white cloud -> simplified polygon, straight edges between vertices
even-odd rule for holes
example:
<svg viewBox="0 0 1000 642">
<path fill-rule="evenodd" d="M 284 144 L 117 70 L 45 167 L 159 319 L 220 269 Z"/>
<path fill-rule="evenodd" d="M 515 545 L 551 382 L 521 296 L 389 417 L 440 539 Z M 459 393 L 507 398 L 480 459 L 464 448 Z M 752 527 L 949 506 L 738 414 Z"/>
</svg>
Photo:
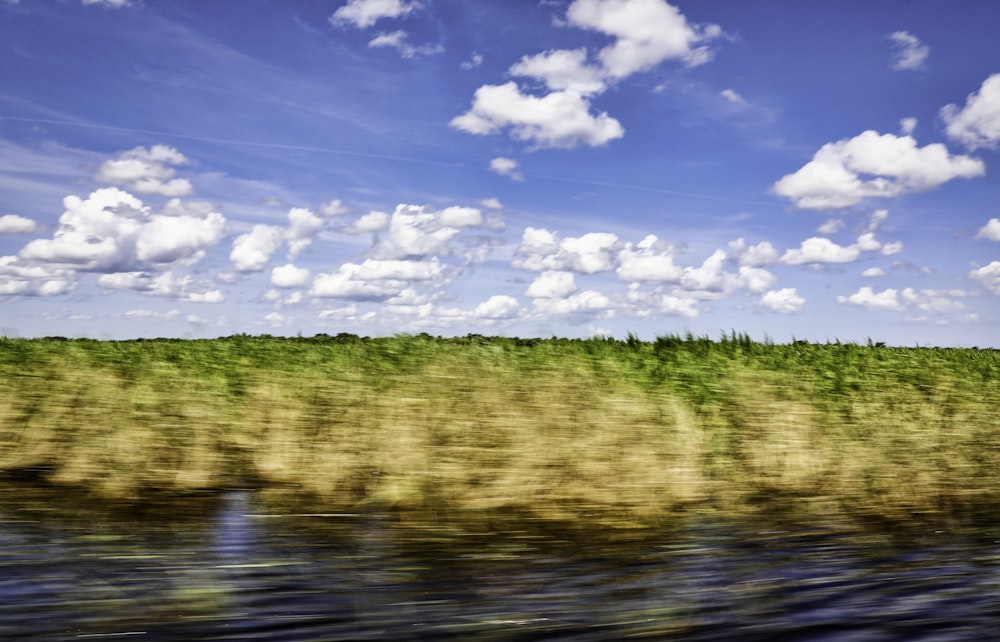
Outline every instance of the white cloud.
<svg viewBox="0 0 1000 642">
<path fill-rule="evenodd" d="M 289 258 L 293 259 L 299 256 L 311 244 L 314 237 L 324 226 L 324 220 L 307 208 L 291 208 L 288 214 L 289 225 L 285 233 L 289 248 Z"/>
<path fill-rule="evenodd" d="M 229 258 L 233 263 L 237 271 L 244 272 L 261 271 L 276 251 L 281 248 L 285 241 L 285 235 L 281 228 L 273 225 L 257 224 L 252 228 L 251 232 L 240 235 L 233 242 Z"/>
<path fill-rule="evenodd" d="M 471 316 L 482 319 L 509 319 L 517 317 L 519 312 L 519 306 L 518 302 L 515 298 L 505 295 L 494 295 L 487 300 L 476 307 Z"/>
<path fill-rule="evenodd" d="M 892 68 L 896 70 L 918 70 L 923 68 L 930 51 L 929 47 L 923 43 L 915 36 L 905 31 L 897 31 L 887 37 L 892 41 L 894 50 Z"/>
<path fill-rule="evenodd" d="M 881 253 L 887 256 L 897 254 L 903 251 L 904 247 L 903 242 L 899 241 L 892 242 L 886 243 L 882 246 Z"/>
<path fill-rule="evenodd" d="M 485 208 L 493 210 L 502 210 L 503 206 L 501 202 L 498 198 L 494 197 L 490 197 L 481 200 L 480 203 Z"/>
<path fill-rule="evenodd" d="M 151 296 L 179 299 L 183 301 L 201 303 L 218 303 L 224 301 L 225 297 L 221 291 L 214 289 L 211 283 L 203 281 L 197 281 L 190 275 L 178 276 L 171 272 L 153 273 L 146 271 L 134 271 L 104 274 L 99 277 L 98 282 L 100 286 L 109 289 L 133 291 Z"/>
<path fill-rule="evenodd" d="M 727 257 L 726 252 L 720 249 L 716 251 L 705 260 L 702 265 L 696 268 L 692 267 L 685 268 L 681 280 L 681 284 L 685 289 L 695 291 L 718 292 L 726 290 L 727 276 L 723 269 Z"/>
<path fill-rule="evenodd" d="M 994 261 L 985 266 L 971 270 L 969 274 L 969 278 L 980 283 L 994 294 L 1000 295 L 1000 261 Z"/>
<path fill-rule="evenodd" d="M 943 144 L 930 144 L 921 148 L 912 137 L 882 134 L 869 130 L 853 138 L 826 144 L 816 153 L 811 161 L 794 173 L 784 176 L 771 187 L 775 194 L 791 199 L 799 208 L 823 210 L 855 206 L 867 197 L 890 197 L 910 192 L 930 190 L 952 179 L 980 176 L 986 172 L 982 161 L 966 156 L 951 155 Z"/>
<path fill-rule="evenodd" d="M 845 263 L 857 260 L 862 250 L 854 245 L 846 247 L 840 246 L 826 238 L 820 237 L 811 237 L 802 242 L 800 248 L 787 250 L 781 258 L 780 262 L 787 265 L 817 264 L 826 263 Z"/>
<path fill-rule="evenodd" d="M 609 271 L 615 268 L 616 256 L 621 244 L 616 235 L 609 233 L 589 233 L 576 238 L 568 238 L 559 240 L 558 235 L 547 230 L 528 227 L 524 232 L 514 260 L 511 265 L 518 268 L 535 271 L 569 271 L 588 274 Z"/>
<path fill-rule="evenodd" d="M 867 278 L 885 276 L 886 272 L 883 268 L 877 267 L 871 267 L 873 268 L 868 268 L 861 272 L 860 275 Z"/>
<path fill-rule="evenodd" d="M 85 6 L 90 5 L 99 5 L 117 8 L 125 7 L 130 5 L 132 0 L 82 0 L 82 4 Z"/>
<path fill-rule="evenodd" d="M 372 211 L 367 214 L 363 215 L 342 230 L 346 232 L 354 234 L 371 233 L 379 232 L 388 228 L 390 217 L 389 213 L 378 211 Z"/>
<path fill-rule="evenodd" d="M 582 96 L 604 92 L 606 86 L 602 70 L 587 64 L 587 52 L 583 48 L 572 50 L 551 50 L 530 56 L 526 55 L 507 72 L 514 77 L 530 77 L 544 82 L 549 90 L 555 92 L 567 90 L 575 92 Z"/>
<path fill-rule="evenodd" d="M 673 259 L 675 251 L 673 247 L 662 241 L 654 235 L 648 235 L 643 240 L 636 244 L 627 243 L 617 256 L 618 266 L 616 273 L 619 279 L 630 281 L 649 282 L 678 282 L 683 275 L 683 268 L 674 264 Z"/>
<path fill-rule="evenodd" d="M 428 281 L 437 279 L 443 276 L 444 266 L 435 259 L 428 261 L 384 260 L 368 259 L 361 264 L 349 263 L 342 264 L 335 273 L 323 273 L 316 275 L 309 295 L 316 297 L 332 297 L 362 300 L 385 300 L 402 295 L 413 281 Z"/>
<path fill-rule="evenodd" d="M 218 244 L 223 238 L 226 228 L 225 218 L 219 212 L 212 212 L 202 218 L 191 216 L 153 216 L 139 229 L 135 244 L 136 257 L 141 263 L 164 264 L 179 262 L 192 263 L 199 261 L 204 257 L 205 250 Z"/>
<path fill-rule="evenodd" d="M 435 211 L 423 206 L 399 204 L 389 219 L 388 235 L 380 239 L 373 249 L 373 257 L 380 259 L 417 259 L 434 255 L 438 256 L 449 253 L 451 240 L 459 234 L 463 228 L 475 227 L 484 223 L 479 209 L 460 207 L 450 207 L 439 211 Z"/>
<path fill-rule="evenodd" d="M 290 263 L 283 266 L 273 268 L 270 281 L 273 286 L 280 288 L 291 288 L 303 286 L 308 280 L 311 273 L 308 269 L 298 267 Z"/>
<path fill-rule="evenodd" d="M 970 149 L 984 148 L 995 149 L 1000 141 L 1000 74 L 993 74 L 984 81 L 978 93 L 969 94 L 965 107 L 960 109 L 956 104 L 950 104 L 941 109 L 940 114 L 946 125 L 946 133 L 951 139 L 961 143 Z"/>
<path fill-rule="evenodd" d="M 798 295 L 795 288 L 784 288 L 780 290 L 769 291 L 762 295 L 758 302 L 758 306 L 765 309 L 782 314 L 790 314 L 800 312 L 806 302 L 805 299 Z"/>
<path fill-rule="evenodd" d="M 828 235 L 834 235 L 845 227 L 845 220 L 838 218 L 829 218 L 816 230 L 821 234 Z"/>
<path fill-rule="evenodd" d="M 564 298 L 537 298 L 533 300 L 536 310 L 546 315 L 565 316 L 608 311 L 613 307 L 611 300 L 604 295 L 594 290 L 586 290 Z"/>
<path fill-rule="evenodd" d="M 0 295 L 18 295 L 51 296 L 66 293 L 74 288 L 77 276 L 75 270 L 51 265 L 26 263 L 14 256 L 0 256 Z"/>
<path fill-rule="evenodd" d="M 721 29 L 715 25 L 693 27 L 676 8 L 662 0 L 576 0 L 567 10 L 567 20 L 574 26 L 598 31 L 616 38 L 615 42 L 601 50 L 598 55 L 606 74 L 613 78 L 620 79 L 651 68 L 668 59 L 679 60 L 690 66 L 702 64 L 710 60 L 713 54 L 707 44 L 722 34 Z"/>
<path fill-rule="evenodd" d="M 449 125 L 459 130 L 478 135 L 492 134 L 508 128 L 513 137 L 541 147 L 570 148 L 585 144 L 595 147 L 603 145 L 624 135 L 624 130 L 619 122 L 605 112 L 595 115 L 590 114 L 590 103 L 577 92 L 568 90 L 553 92 L 541 97 L 523 94 L 514 81 L 500 85 L 483 85 L 476 90 L 471 109 L 464 114 L 453 118 Z"/>
<path fill-rule="evenodd" d="M 578 290 L 573 273 L 560 271 L 547 271 L 540 274 L 531 284 L 525 292 L 526 296 L 533 298 L 565 298 Z"/>
<path fill-rule="evenodd" d="M 38 239 L 30 242 L 19 253 L 20 259 L 63 266 L 86 271 L 118 271 L 149 268 L 157 264 L 194 263 L 202 258 L 206 249 L 219 243 L 224 236 L 226 221 L 220 213 L 210 212 L 205 216 L 192 215 L 168 216 L 153 213 L 136 197 L 117 188 L 103 188 L 95 191 L 85 200 L 73 195 L 64 199 L 65 211 L 59 220 L 59 225 L 51 239 Z"/>
<path fill-rule="evenodd" d="M 334 198 L 327 202 L 322 204 L 319 209 L 320 214 L 325 217 L 332 217 L 344 214 L 351 210 L 343 204 L 340 199 Z"/>
<path fill-rule="evenodd" d="M 719 95 L 734 105 L 743 106 L 748 104 L 746 100 L 742 96 L 732 89 L 726 89 L 721 91 Z"/>
<path fill-rule="evenodd" d="M 592 114 L 589 98 L 602 93 L 613 83 L 636 73 L 648 70 L 668 59 L 680 60 L 691 66 L 707 62 L 713 55 L 706 43 L 722 35 L 719 26 L 692 27 L 677 9 L 662 0 L 575 0 L 566 11 L 567 24 L 613 36 L 615 42 L 596 53 L 600 65 L 588 62 L 588 52 L 585 48 L 554 50 L 524 56 L 507 71 L 511 76 L 532 78 L 543 82 L 549 93 L 542 96 L 527 94 L 513 81 L 500 85 L 483 85 L 476 90 L 471 108 L 465 113 L 452 119 L 449 126 L 471 134 L 485 135 L 507 130 L 513 138 L 528 142 L 537 147 L 573 148 L 583 144 L 597 147 L 624 136 L 624 130 L 619 121 L 604 112 Z"/>
<path fill-rule="evenodd" d="M 464 61 L 460 64 L 460 68 L 464 70 L 469 70 L 474 69 L 480 66 L 484 59 L 483 55 L 478 53 L 473 53 L 469 60 Z"/>
<path fill-rule="evenodd" d="M 503 176 L 507 176 L 516 181 L 523 181 L 524 177 L 519 168 L 519 164 L 516 160 L 505 157 L 498 157 L 490 160 L 490 170 Z"/>
<path fill-rule="evenodd" d="M 888 288 L 878 293 L 874 292 L 870 286 L 865 286 L 849 296 L 838 296 L 837 301 L 841 303 L 848 303 L 869 309 L 886 310 L 902 310 L 905 306 L 900 302 L 897 289 Z"/>
<path fill-rule="evenodd" d="M 38 231 L 39 226 L 34 220 L 14 214 L 0 215 L 0 233 L 32 233 Z"/>
<path fill-rule="evenodd" d="M 98 169 L 97 179 L 106 183 L 124 186 L 136 192 L 175 197 L 189 196 L 193 191 L 193 187 L 187 179 L 173 178 L 176 172 L 173 166 L 188 164 L 188 159 L 175 149 L 164 145 L 154 145 L 149 148 L 139 147 L 119 153 L 116 158 L 105 161 Z"/>
<path fill-rule="evenodd" d="M 774 285 L 777 281 L 777 277 L 770 272 L 761 268 L 743 266 L 739 268 L 737 277 L 738 285 L 753 293 L 761 292 Z"/>
<path fill-rule="evenodd" d="M 358 28 L 365 28 L 373 25 L 382 18 L 396 18 L 405 16 L 421 6 L 419 2 L 414 1 L 408 2 L 404 0 L 349 0 L 346 4 L 335 11 L 330 20 L 335 25 L 341 25 L 347 23 L 352 24 Z"/>
<path fill-rule="evenodd" d="M 900 130 L 902 135 L 907 136 L 912 135 L 918 123 L 918 119 L 911 117 L 907 117 L 900 120 Z"/>
<path fill-rule="evenodd" d="M 754 245 L 747 246 L 743 238 L 739 238 L 729 243 L 730 254 L 741 266 L 758 267 L 762 267 L 773 264 L 779 260 L 780 254 L 776 248 L 768 241 L 764 241 Z"/>
<path fill-rule="evenodd" d="M 391 48 L 396 50 L 402 58 L 407 59 L 413 58 L 419 55 L 429 55 L 440 53 L 445 49 L 439 44 L 428 44 L 416 46 L 411 44 L 407 41 L 407 35 L 405 31 L 401 30 L 388 33 L 382 33 L 371 40 L 367 45 L 371 48 Z"/>
<path fill-rule="evenodd" d="M 993 241 L 1000 242 L 1000 219 L 996 218 L 991 218 L 978 232 L 975 237 L 977 239 L 983 239 Z M 0 223 L 2 223 L 2 218 L 0 218 Z"/>
</svg>

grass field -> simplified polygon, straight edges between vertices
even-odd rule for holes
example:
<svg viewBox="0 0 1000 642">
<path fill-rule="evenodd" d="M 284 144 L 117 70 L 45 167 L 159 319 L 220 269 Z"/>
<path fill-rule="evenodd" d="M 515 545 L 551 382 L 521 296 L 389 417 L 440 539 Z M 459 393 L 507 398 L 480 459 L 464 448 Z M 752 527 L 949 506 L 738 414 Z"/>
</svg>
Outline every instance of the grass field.
<svg viewBox="0 0 1000 642">
<path fill-rule="evenodd" d="M 455 521 L 514 516 L 551 522 L 629 527 L 662 525 L 680 511 L 775 511 L 894 520 L 963 518 L 1000 509 L 1000 351 L 843 344 L 763 344 L 735 334 L 719 339 L 669 336 L 652 341 L 599 339 L 580 340 L 410 336 L 370 339 L 347 335 L 288 338 L 239 336 L 210 340 L 98 341 L 0 338 L 0 474 L 10 478 L 81 487 L 98 497 L 140 499 L 155 492 L 186 492 L 249 485 L 329 511 L 395 510 L 401 519 Z"/>
</svg>

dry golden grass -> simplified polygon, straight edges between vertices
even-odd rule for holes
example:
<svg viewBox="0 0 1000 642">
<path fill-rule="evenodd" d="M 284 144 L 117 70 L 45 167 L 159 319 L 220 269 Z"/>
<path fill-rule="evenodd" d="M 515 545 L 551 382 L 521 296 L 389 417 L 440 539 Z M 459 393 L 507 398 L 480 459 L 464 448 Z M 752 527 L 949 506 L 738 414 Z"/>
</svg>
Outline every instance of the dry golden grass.
<svg viewBox="0 0 1000 642">
<path fill-rule="evenodd" d="M 444 521 L 517 516 L 554 523 L 632 527 L 665 524 L 676 511 L 699 507 L 714 510 L 818 510 L 894 519 L 952 515 L 997 505 L 1000 447 L 995 361 L 977 364 L 967 373 L 894 371 L 893 352 L 885 363 L 870 362 L 870 354 L 816 348 L 804 357 L 761 346 L 758 356 L 691 343 L 653 353 L 647 345 L 545 343 L 527 346 L 499 342 L 469 345 L 399 337 L 381 342 L 307 346 L 270 339 L 258 344 L 105 345 L 96 343 L 12 346 L 29 352 L 0 362 L 7 384 L 0 392 L 0 472 L 89 488 L 97 496 L 140 498 L 150 490 L 187 491 L 251 484 L 288 489 L 301 501 L 332 510 L 392 509 L 405 519 Z M 840 368 L 828 353 L 862 364 Z"/>
</svg>

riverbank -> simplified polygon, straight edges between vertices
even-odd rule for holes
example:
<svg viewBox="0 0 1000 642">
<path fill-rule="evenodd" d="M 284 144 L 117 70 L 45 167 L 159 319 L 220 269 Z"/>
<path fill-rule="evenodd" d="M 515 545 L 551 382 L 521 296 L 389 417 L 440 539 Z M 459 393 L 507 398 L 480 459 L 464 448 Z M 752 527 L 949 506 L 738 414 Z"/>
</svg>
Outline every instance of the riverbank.
<svg viewBox="0 0 1000 642">
<path fill-rule="evenodd" d="M 1000 507 L 1000 350 L 900 348 L 850 344 L 760 344 L 738 334 L 716 342 L 694 337 L 663 337 L 655 341 L 401 337 L 375 339 L 321 335 L 313 338 L 233 337 L 210 340 L 98 341 L 0 338 L 0 475 L 84 488 L 99 497 L 135 499 L 152 492 L 190 492 L 246 485 L 292 491 L 301 502 L 325 511 L 395 510 L 403 519 L 458 520 L 516 516 L 569 525 L 656 526 L 680 511 L 800 511 L 897 521 L 960 518 Z"/>
</svg>

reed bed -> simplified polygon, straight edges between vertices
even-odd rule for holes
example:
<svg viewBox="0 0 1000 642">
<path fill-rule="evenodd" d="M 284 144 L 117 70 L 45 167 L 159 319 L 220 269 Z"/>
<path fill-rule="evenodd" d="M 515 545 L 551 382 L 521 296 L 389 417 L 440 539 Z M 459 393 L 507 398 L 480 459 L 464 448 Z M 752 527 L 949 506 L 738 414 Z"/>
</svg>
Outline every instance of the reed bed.
<svg viewBox="0 0 1000 642">
<path fill-rule="evenodd" d="M 579 340 L 409 336 L 366 338 L 346 335 L 293 338 L 238 336 L 209 340 L 108 341 L 0 338 L 0 476 L 82 488 L 100 498 L 140 500 L 154 493 L 188 493 L 249 486 L 326 511 L 391 510 L 402 519 L 438 523 L 515 518 L 570 525 L 625 527 L 660 526 L 688 510 L 797 514 L 894 520 L 959 519 L 989 514 L 1000 506 L 1000 351 L 845 344 L 765 344 L 734 333 L 715 342 L 703 337 L 666 336 L 653 341 L 600 339 Z"/>
</svg>

